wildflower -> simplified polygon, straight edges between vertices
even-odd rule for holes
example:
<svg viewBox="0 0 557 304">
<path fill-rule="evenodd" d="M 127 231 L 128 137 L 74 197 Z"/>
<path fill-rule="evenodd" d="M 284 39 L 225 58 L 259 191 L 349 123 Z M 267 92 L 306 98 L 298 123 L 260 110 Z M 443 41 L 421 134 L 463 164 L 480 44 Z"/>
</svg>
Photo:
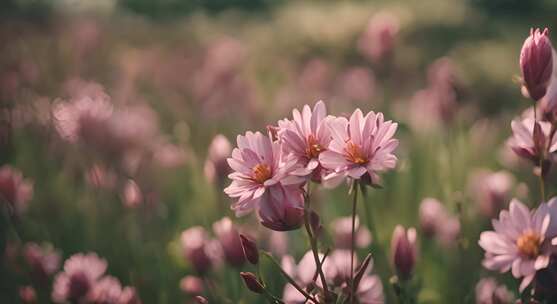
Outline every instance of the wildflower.
<svg viewBox="0 0 557 304">
<path fill-rule="evenodd" d="M 357 109 L 351 116 L 349 121 L 343 117 L 332 119 L 329 124 L 332 140 L 327 150 L 320 154 L 319 159 L 323 167 L 332 171 L 325 179 L 332 185 L 336 184 L 346 177 L 356 179 L 369 178 L 372 184 L 377 184 L 379 180 L 378 173 L 395 167 L 398 158 L 392 153 L 398 145 L 398 140 L 392 138 L 397 128 L 397 124 L 390 121 L 385 121 L 382 113 L 369 112 L 364 118 L 361 110 Z"/>
<path fill-rule="evenodd" d="M 530 160 L 534 162 L 538 166 L 540 158 L 545 159 L 547 153 L 552 153 L 557 151 L 557 134 L 551 134 L 551 124 L 543 121 L 536 121 L 531 118 L 526 118 L 521 120 L 513 120 L 511 124 L 513 132 L 513 136 L 509 142 L 511 149 L 519 156 Z M 534 131 L 537 129 L 541 131 L 538 132 Z"/>
<path fill-rule="evenodd" d="M 385 12 L 374 15 L 368 24 L 365 31 L 360 38 L 358 42 L 358 49 L 363 55 L 374 61 L 378 61 L 388 56 L 393 52 L 396 40 L 399 30 L 399 21 L 395 16 Z"/>
<path fill-rule="evenodd" d="M 451 215 L 441 203 L 437 199 L 431 198 L 424 198 L 420 204 L 419 211 L 420 224 L 422 232 L 429 237 L 435 237 L 443 246 L 450 247 L 454 244 L 460 232 L 460 222 L 458 218 Z"/>
<path fill-rule="evenodd" d="M 520 66 L 524 83 L 525 86 L 531 98 L 537 101 L 541 99 L 546 94 L 547 86 L 551 76 L 553 67 L 553 60 L 552 55 L 553 49 L 548 36 L 550 31 L 546 28 L 543 32 L 538 29 L 532 29 L 530 35 L 524 42 L 520 55 Z"/>
<path fill-rule="evenodd" d="M 9 207 L 10 211 L 17 215 L 22 213 L 26 210 L 28 202 L 33 197 L 33 185 L 31 181 L 24 179 L 20 171 L 8 165 L 0 166 L 0 202 L 4 203 Z"/>
<path fill-rule="evenodd" d="M 549 264 L 551 255 L 550 244 L 551 238 L 557 236 L 557 223 L 551 223 L 551 216 L 557 216 L 556 198 L 552 198 L 548 203 L 542 203 L 536 210 L 530 211 L 526 206 L 516 199 L 511 200 L 509 211 L 505 210 L 500 212 L 498 220 L 493 220 L 494 231 L 481 232 L 479 244 L 486 252 L 483 264 L 487 269 L 505 272 L 511 270 L 514 278 L 523 278 L 520 288 L 522 292 L 534 278 L 536 271 L 546 268 Z"/>
<path fill-rule="evenodd" d="M 230 156 L 232 149 L 231 145 L 227 138 L 221 134 L 217 134 L 212 140 L 208 150 L 208 156 L 205 162 L 204 171 L 205 176 L 210 182 L 214 182 L 218 185 L 224 185 L 224 179 L 230 172 L 230 168 L 227 163 L 226 159 Z"/>
<path fill-rule="evenodd" d="M 123 193 L 122 198 L 123 196 L 123 201 L 125 206 L 131 208 L 138 207 L 136 206 L 140 205 L 143 200 L 143 195 L 141 190 L 135 181 L 129 178 L 124 187 Z"/>
<path fill-rule="evenodd" d="M 259 252 L 257 246 L 255 242 L 249 238 L 243 235 L 240 235 L 242 248 L 244 253 L 245 258 L 253 265 L 257 265 L 259 260 Z"/>
<path fill-rule="evenodd" d="M 244 281 L 245 284 L 247 288 L 251 291 L 255 293 L 261 294 L 264 293 L 264 287 L 254 274 L 250 272 L 241 272 L 240 275 Z"/>
<path fill-rule="evenodd" d="M 240 266 L 245 263 L 245 259 L 239 232 L 233 223 L 227 216 L 218 221 L 213 224 L 213 230 L 217 238 L 220 243 L 223 250 L 224 256 L 228 263 L 234 266 Z"/>
<path fill-rule="evenodd" d="M 40 281 L 45 281 L 48 277 L 56 272 L 60 266 L 61 259 L 60 252 L 56 250 L 51 246 L 42 246 L 42 247 L 35 243 L 27 243 L 24 248 L 23 255 L 32 272 L 36 279 Z"/>
<path fill-rule="evenodd" d="M 476 304 L 510 304 L 514 302 L 514 298 L 511 292 L 503 285 L 499 285 L 494 278 L 482 278 L 477 284 L 475 288 L 476 298 Z"/>
<path fill-rule="evenodd" d="M 107 275 L 102 278 L 94 285 L 88 298 L 88 303 L 99 304 L 120 304 L 119 300 L 122 294 L 122 287 L 120 282 L 116 278 Z"/>
<path fill-rule="evenodd" d="M 310 176 L 316 181 L 320 181 L 323 171 L 319 162 L 319 155 L 328 148 L 331 138 L 330 133 L 326 124 L 327 116 L 325 105 L 321 100 L 314 105 L 313 112 L 308 105 L 304 106 L 302 112 L 297 109 L 292 110 L 293 120 L 286 119 L 279 121 L 279 137 L 283 144 L 282 147 L 286 154 L 292 153 L 296 157 L 297 161 L 302 167 L 290 173 L 299 176 Z"/>
<path fill-rule="evenodd" d="M 410 227 L 407 231 L 404 227 L 397 225 L 393 233 L 391 244 L 391 258 L 400 279 L 404 280 L 410 278 L 416 263 L 417 256 L 416 239 L 416 230 Z"/>
<path fill-rule="evenodd" d="M 23 304 L 33 304 L 37 303 L 37 295 L 35 289 L 31 286 L 23 286 L 19 288 L 19 297 L 20 299 Z"/>
<path fill-rule="evenodd" d="M 89 295 L 95 285 L 105 272 L 107 267 L 106 261 L 100 258 L 94 253 L 83 254 L 79 253 L 74 255 L 64 262 L 63 272 L 56 275 L 53 285 L 52 299 L 55 303 L 78 302 L 85 300 Z"/>
<path fill-rule="evenodd" d="M 281 152 L 279 143 L 271 140 L 259 132 L 248 132 L 243 136 L 237 136 L 238 147 L 233 150 L 232 157 L 228 159 L 229 166 L 235 171 L 228 176 L 234 181 L 223 191 L 231 197 L 239 199 L 231 206 L 237 216 L 242 216 L 256 209 L 263 225 L 271 229 L 280 231 L 296 229 L 301 225 L 303 213 L 303 197 L 300 187 L 303 179 L 292 174 L 298 167 L 297 160 L 292 154 L 286 155 Z"/>
<path fill-rule="evenodd" d="M 514 180 L 511 174 L 505 171 L 492 172 L 487 170 L 480 170 L 473 172 L 468 183 L 469 192 L 477 205 L 481 214 L 487 217 L 491 217 L 495 216 L 509 199 Z"/>
<path fill-rule="evenodd" d="M 195 226 L 183 231 L 181 235 L 181 242 L 184 255 L 198 273 L 203 274 L 209 270 L 214 264 L 218 262 L 218 257 L 222 252 L 220 245 L 216 248 L 209 239 L 207 232 L 202 226 Z M 214 251 L 210 252 L 212 248 Z"/>
<path fill-rule="evenodd" d="M 339 249 L 350 249 L 352 242 L 352 221 L 351 217 L 342 217 L 337 219 L 332 222 L 332 230 L 333 238 L 335 243 L 335 247 Z M 370 231 L 365 227 L 360 225 L 359 217 L 356 215 L 355 224 L 355 243 L 357 247 L 362 248 L 368 247 L 372 240 Z"/>
<path fill-rule="evenodd" d="M 203 293 L 204 288 L 204 284 L 202 279 L 198 277 L 190 275 L 185 277 L 180 281 L 180 289 L 185 293 L 191 295 L 199 295 Z"/>
</svg>

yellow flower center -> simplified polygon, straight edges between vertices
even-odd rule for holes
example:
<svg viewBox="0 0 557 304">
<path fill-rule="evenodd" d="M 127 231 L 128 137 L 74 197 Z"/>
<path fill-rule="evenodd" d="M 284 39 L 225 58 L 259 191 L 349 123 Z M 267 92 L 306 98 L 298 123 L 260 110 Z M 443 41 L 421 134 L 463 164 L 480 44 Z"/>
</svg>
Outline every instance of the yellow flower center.
<svg viewBox="0 0 557 304">
<path fill-rule="evenodd" d="M 271 169 L 268 165 L 264 164 L 256 164 L 258 165 L 254 166 L 252 170 L 253 174 L 253 179 L 259 183 L 263 183 L 270 178 L 271 178 Z"/>
<path fill-rule="evenodd" d="M 309 135 L 307 140 L 307 144 L 306 153 L 307 157 L 311 159 L 313 158 L 317 158 L 321 152 L 325 150 L 317 141 L 313 135 Z"/>
<path fill-rule="evenodd" d="M 347 145 L 345 149 L 346 155 L 347 160 L 353 163 L 360 165 L 366 164 L 369 161 L 366 156 L 362 153 L 361 148 L 357 145 L 350 141 Z"/>
<path fill-rule="evenodd" d="M 524 233 L 517 239 L 516 244 L 518 248 L 519 253 L 524 256 L 531 258 L 534 258 L 538 256 L 540 249 L 541 242 L 541 238 L 536 232 L 528 231 Z"/>
</svg>

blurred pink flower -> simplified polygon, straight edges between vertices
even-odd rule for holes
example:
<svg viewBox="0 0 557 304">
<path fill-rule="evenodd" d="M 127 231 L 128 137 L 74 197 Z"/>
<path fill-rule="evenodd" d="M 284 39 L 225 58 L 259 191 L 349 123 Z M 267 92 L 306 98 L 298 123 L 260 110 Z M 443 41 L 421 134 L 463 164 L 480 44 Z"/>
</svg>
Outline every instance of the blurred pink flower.
<svg viewBox="0 0 557 304">
<path fill-rule="evenodd" d="M 378 173 L 396 167 L 397 158 L 393 153 L 398 145 L 398 140 L 393 138 L 398 124 L 391 121 L 385 121 L 382 113 L 369 112 L 364 118 L 361 110 L 357 109 L 348 120 L 343 117 L 332 119 L 328 122 L 330 129 L 332 140 L 327 150 L 319 154 L 319 159 L 323 167 L 332 171 L 324 180 L 325 184 L 335 185 L 347 177 L 355 179 L 369 178 L 372 184 L 380 183 Z"/>
<path fill-rule="evenodd" d="M 231 172 L 231 170 L 227 163 L 227 158 L 231 156 L 232 148 L 230 142 L 223 134 L 219 134 L 214 137 L 209 146 L 207 159 L 206 159 L 204 167 L 204 173 L 206 178 L 211 182 L 215 183 L 220 186 L 224 185 L 224 180 L 227 175 Z"/>
<path fill-rule="evenodd" d="M 524 42 L 520 55 L 520 66 L 524 84 L 531 98 L 537 101 L 541 99 L 546 94 L 547 86 L 551 77 L 553 66 L 553 55 L 552 57 L 553 48 L 549 36 L 549 31 L 546 27 L 543 32 L 538 29 L 531 29 L 530 35 Z"/>
<path fill-rule="evenodd" d="M 364 67 L 351 67 L 342 73 L 337 81 L 339 82 L 338 93 L 341 99 L 347 99 L 353 101 L 368 101 L 374 97 L 376 84 L 375 83 L 375 77 L 372 71 Z"/>
<path fill-rule="evenodd" d="M 142 203 L 143 199 L 143 195 L 141 190 L 135 181 L 131 179 L 128 179 L 124 185 L 123 194 L 122 196 L 124 205 L 129 208 L 134 208 L 138 206 Z"/>
<path fill-rule="evenodd" d="M 335 243 L 335 248 L 342 249 L 350 249 L 352 242 L 352 221 L 351 217 L 342 217 L 335 219 L 332 223 L 332 233 L 333 239 Z M 365 248 L 370 245 L 372 240 L 370 231 L 364 226 L 360 226 L 359 216 L 356 216 L 355 244 L 359 248 Z"/>
<path fill-rule="evenodd" d="M 340 287 L 340 290 L 347 292 L 350 281 L 350 266 L 350 250 L 335 250 L 326 258 L 323 264 L 323 271 L 327 280 L 327 284 L 333 287 Z M 290 256 L 283 257 L 282 262 L 283 269 L 303 287 L 307 286 L 314 281 L 316 271 L 315 262 L 312 252 L 307 252 L 296 266 L 294 259 Z M 384 303 L 383 287 L 378 276 L 370 274 L 373 267 L 373 260 L 365 270 L 363 276 L 357 289 L 357 296 L 358 303 L 373 304 Z M 296 290 L 290 283 L 284 286 L 283 297 L 283 301 L 287 304 L 292 304 L 305 303 L 305 297 Z M 315 282 L 318 286 L 322 286 L 319 279 Z M 322 259 L 323 255 L 319 254 L 319 258 Z M 355 268 L 357 264 L 357 259 L 355 259 Z"/>
<path fill-rule="evenodd" d="M 118 301 L 118 304 L 142 304 L 142 302 L 137 291 L 134 287 L 127 286 L 122 289 L 122 292 Z"/>
<path fill-rule="evenodd" d="M 490 218 L 494 216 L 503 208 L 510 198 L 511 191 L 514 184 L 514 177 L 508 172 L 504 171 L 492 172 L 488 170 L 475 170 L 470 176 L 468 183 L 468 190 L 470 195 L 478 207 L 481 214 Z"/>
<path fill-rule="evenodd" d="M 185 293 L 189 295 L 199 295 L 203 293 L 204 289 L 204 284 L 202 279 L 198 277 L 190 275 L 188 275 L 181 279 L 180 284 L 180 289 Z"/>
<path fill-rule="evenodd" d="M 87 299 L 87 303 L 98 304 L 120 304 L 119 300 L 120 300 L 122 293 L 122 288 L 121 284 L 118 279 L 111 276 L 107 275 L 98 280 L 98 281 L 93 287 Z"/>
<path fill-rule="evenodd" d="M 304 64 L 297 79 L 297 89 L 300 100 L 319 100 L 329 95 L 328 91 L 330 90 L 332 79 L 332 69 L 331 65 L 322 59 L 314 58 Z"/>
<path fill-rule="evenodd" d="M 511 149 L 518 155 L 534 162 L 538 166 L 540 157 L 545 157 L 546 153 L 552 153 L 557 151 L 557 133 L 551 135 L 551 124 L 547 122 L 541 121 L 536 122 L 534 119 L 528 118 L 520 120 L 513 120 L 511 124 L 513 132 L 513 136 L 509 142 Z M 537 139 L 535 135 L 536 124 L 538 124 L 540 132 Z"/>
<path fill-rule="evenodd" d="M 424 235 L 430 237 L 435 237 L 444 247 L 451 247 L 455 242 L 460 232 L 460 222 L 458 218 L 451 215 L 441 203 L 441 202 L 433 198 L 424 198 L 421 203 L 419 209 L 420 226 Z"/>
<path fill-rule="evenodd" d="M 67 102 L 60 102 L 54 106 L 53 112 L 54 124 L 58 133 L 62 138 L 71 142 L 82 140 L 87 143 L 101 145 L 106 138 L 107 123 L 112 113 L 112 105 L 108 98 L 93 98 L 86 96 Z"/>
<path fill-rule="evenodd" d="M 38 303 L 37 300 L 37 295 L 35 289 L 31 286 L 23 286 L 19 288 L 19 297 L 21 301 L 21 303 L 26 304 L 33 304 Z"/>
<path fill-rule="evenodd" d="M 27 243 L 24 248 L 23 255 L 27 263 L 36 279 L 43 282 L 46 281 L 49 276 L 52 275 L 59 269 L 61 261 L 61 256 L 59 251 L 55 249 L 50 245 L 40 246 L 35 243 Z"/>
<path fill-rule="evenodd" d="M 326 107 L 323 101 L 318 101 L 315 105 L 312 111 L 308 105 L 304 106 L 302 112 L 295 108 L 292 113 L 294 120 L 283 119 L 278 122 L 279 128 L 278 135 L 282 144 L 283 154 L 292 154 L 296 157 L 298 164 L 303 167 L 290 173 L 298 176 L 311 176 L 312 180 L 320 181 L 322 176 L 327 173 L 321 166 L 319 162 L 319 157 L 320 153 L 326 150 L 331 140 L 330 131 L 326 124 L 327 118 L 327 114 Z"/>
<path fill-rule="evenodd" d="M 227 216 L 218 221 L 213 224 L 213 230 L 222 247 L 225 259 L 230 265 L 235 266 L 242 266 L 245 262 L 245 258 L 241 242 L 239 233 L 233 222 Z"/>
<path fill-rule="evenodd" d="M 413 228 L 406 229 L 400 225 L 397 225 L 394 230 L 391 242 L 391 254 L 392 262 L 400 279 L 405 280 L 410 278 L 415 267 L 417 256 L 417 237 L 416 230 Z"/>
<path fill-rule="evenodd" d="M 115 187 L 117 180 L 116 174 L 111 170 L 107 168 L 101 164 L 94 164 L 86 173 L 86 179 L 89 185 L 94 186 L 92 187 L 98 188 L 111 189 Z"/>
<path fill-rule="evenodd" d="M 514 303 L 514 297 L 512 293 L 503 285 L 499 285 L 494 278 L 482 278 L 477 284 L 475 288 L 476 300 L 476 304 L 510 304 Z"/>
<path fill-rule="evenodd" d="M 65 261 L 63 271 L 57 275 L 54 280 L 52 294 L 52 299 L 55 303 L 80 302 L 87 298 L 98 281 L 104 274 L 108 265 L 105 260 L 100 258 L 94 253 L 83 254 L 79 253 L 72 256 Z"/>
<path fill-rule="evenodd" d="M 154 147 L 154 159 L 161 167 L 166 168 L 174 168 L 178 167 L 182 165 L 186 162 L 187 158 L 186 152 L 180 147 L 170 143 L 162 142 Z"/>
<path fill-rule="evenodd" d="M 300 188 L 303 178 L 291 175 L 299 166 L 294 155 L 286 155 L 281 152 L 280 144 L 271 140 L 259 132 L 247 132 L 245 136 L 239 135 L 237 139 L 238 147 L 232 151 L 232 157 L 228 159 L 228 164 L 235 171 L 228 176 L 234 181 L 223 191 L 231 197 L 239 199 L 231 206 L 238 217 L 257 209 L 263 225 L 271 229 L 278 230 L 278 229 L 289 230 L 299 227 L 301 216 L 303 212 L 303 198 Z"/>
<path fill-rule="evenodd" d="M 391 55 L 394 49 L 399 29 L 399 22 L 397 17 L 387 12 L 381 12 L 373 16 L 368 23 L 365 30 L 359 39 L 358 44 L 358 49 L 364 56 L 373 61 L 379 61 Z"/>
<path fill-rule="evenodd" d="M 213 245 L 205 229 L 200 226 L 194 226 L 182 232 L 180 239 L 184 256 L 191 265 L 198 273 L 203 274 L 207 272 L 213 265 L 220 263 L 220 259 L 222 255 L 222 249 L 220 245 L 217 247 Z"/>
<path fill-rule="evenodd" d="M 4 203 L 8 207 L 10 212 L 16 215 L 22 214 L 27 208 L 28 203 L 33 195 L 33 182 L 23 178 L 22 173 L 18 170 L 8 165 L 5 165 L 0 168 L 0 203 Z"/>
<path fill-rule="evenodd" d="M 553 198 L 547 203 L 542 203 L 536 210 L 530 211 L 526 206 L 516 199 L 511 200 L 509 211 L 505 210 L 501 211 L 498 220 L 493 220 L 494 231 L 483 231 L 480 236 L 479 245 L 486 251 L 483 266 L 490 270 L 496 270 L 502 272 L 506 272 L 512 269 L 512 273 L 515 278 L 523 278 L 520 288 L 521 292 L 530 284 L 538 270 L 546 268 L 550 261 L 550 256 L 552 252 L 550 243 L 552 238 L 557 236 L 557 223 L 551 223 L 551 218 L 557 217 L 557 198 Z"/>
</svg>

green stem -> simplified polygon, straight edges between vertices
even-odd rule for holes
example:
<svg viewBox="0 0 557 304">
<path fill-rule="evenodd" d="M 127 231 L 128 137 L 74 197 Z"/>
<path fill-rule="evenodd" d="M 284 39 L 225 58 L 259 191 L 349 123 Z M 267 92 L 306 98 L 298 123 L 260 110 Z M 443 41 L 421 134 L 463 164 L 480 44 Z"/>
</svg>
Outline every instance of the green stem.
<svg viewBox="0 0 557 304">
<path fill-rule="evenodd" d="M 308 188 L 308 192 L 305 198 L 304 223 L 305 228 L 307 232 L 310 243 L 311 250 L 316 264 L 316 268 L 320 278 L 324 290 L 325 302 L 328 302 L 330 295 L 327 284 L 325 276 L 322 269 L 322 264 L 319 258 L 317 244 L 317 240 L 316 235 L 313 234 L 310 223 L 310 192 Z"/>
<path fill-rule="evenodd" d="M 355 179 L 352 185 L 353 193 L 352 212 L 352 216 L 351 239 L 351 268 L 350 283 L 351 287 L 350 302 L 354 303 L 355 296 L 354 298 L 355 291 L 354 278 L 354 263 L 355 241 L 355 227 L 356 209 L 357 205 L 358 187 L 358 183 Z"/>
</svg>

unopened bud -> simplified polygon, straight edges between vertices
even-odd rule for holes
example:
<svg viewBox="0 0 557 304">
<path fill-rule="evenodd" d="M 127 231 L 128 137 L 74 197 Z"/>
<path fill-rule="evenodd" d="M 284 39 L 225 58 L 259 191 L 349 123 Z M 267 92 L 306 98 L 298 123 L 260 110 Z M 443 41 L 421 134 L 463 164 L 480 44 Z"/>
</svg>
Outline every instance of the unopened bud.
<svg viewBox="0 0 557 304">
<path fill-rule="evenodd" d="M 241 243 L 245 257 L 250 263 L 254 265 L 258 264 L 259 260 L 259 252 L 256 243 L 252 240 L 245 236 L 241 234 L 240 235 Z"/>
<path fill-rule="evenodd" d="M 247 288 L 251 291 L 255 293 L 261 294 L 264 293 L 264 289 L 263 285 L 262 285 L 254 274 L 250 272 L 241 272 L 240 275 L 244 281 L 245 284 Z"/>
<path fill-rule="evenodd" d="M 552 55 L 553 49 L 548 36 L 549 31 L 546 27 L 543 32 L 538 29 L 532 29 L 530 35 L 524 42 L 520 55 L 520 66 L 524 83 L 530 97 L 536 101 L 540 100 L 546 94 L 549 81 L 551 77 L 553 66 L 553 60 Z"/>
</svg>

